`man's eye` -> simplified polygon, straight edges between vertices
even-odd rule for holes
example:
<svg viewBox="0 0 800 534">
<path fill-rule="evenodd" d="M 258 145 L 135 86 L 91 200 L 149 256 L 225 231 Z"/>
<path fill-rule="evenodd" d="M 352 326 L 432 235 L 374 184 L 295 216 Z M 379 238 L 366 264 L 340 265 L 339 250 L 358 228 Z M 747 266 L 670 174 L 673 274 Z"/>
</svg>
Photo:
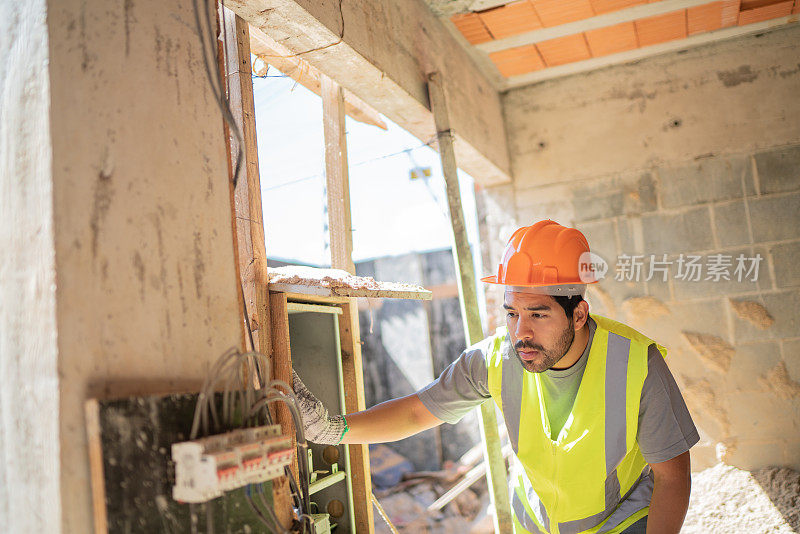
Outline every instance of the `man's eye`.
<svg viewBox="0 0 800 534">
<path fill-rule="evenodd" d="M 533 313 L 535 314 L 532 314 L 534 318 L 544 318 L 545 316 L 545 315 L 537 313 Z"/>
<path fill-rule="evenodd" d="M 512 318 L 510 317 L 514 317 L 517 315 L 513 312 L 507 312 L 507 317 Z"/>
</svg>

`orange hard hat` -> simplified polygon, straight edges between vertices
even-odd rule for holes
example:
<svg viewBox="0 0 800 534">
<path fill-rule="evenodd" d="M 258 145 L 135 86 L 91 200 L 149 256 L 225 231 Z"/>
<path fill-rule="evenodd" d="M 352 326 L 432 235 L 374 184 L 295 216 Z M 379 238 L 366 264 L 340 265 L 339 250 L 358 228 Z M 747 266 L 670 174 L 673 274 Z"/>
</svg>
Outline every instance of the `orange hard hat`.
<svg viewBox="0 0 800 534">
<path fill-rule="evenodd" d="M 484 282 L 518 287 L 522 292 L 527 288 L 543 288 L 532 292 L 570 295 L 582 294 L 585 289 L 585 284 L 597 282 L 593 272 L 586 265 L 590 261 L 588 241 L 579 230 L 563 226 L 549 219 L 540 221 L 530 226 L 522 227 L 515 231 L 509 240 L 497 269 L 497 274 L 480 279 Z"/>
</svg>

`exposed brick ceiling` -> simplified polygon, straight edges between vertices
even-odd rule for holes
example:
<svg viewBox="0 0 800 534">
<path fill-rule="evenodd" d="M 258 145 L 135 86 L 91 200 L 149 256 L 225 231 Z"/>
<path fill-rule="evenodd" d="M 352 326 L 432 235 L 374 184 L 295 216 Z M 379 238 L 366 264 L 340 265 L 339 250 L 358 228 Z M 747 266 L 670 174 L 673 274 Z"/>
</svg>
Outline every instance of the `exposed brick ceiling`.
<svg viewBox="0 0 800 534">
<path fill-rule="evenodd" d="M 559 76 L 678 49 L 795 23 L 800 12 L 800 0 L 719 0 L 710 2 L 693 0 L 517 0 L 509 2 L 501 0 L 425 0 L 434 12 L 452 31 L 501 90 Z"/>
</svg>

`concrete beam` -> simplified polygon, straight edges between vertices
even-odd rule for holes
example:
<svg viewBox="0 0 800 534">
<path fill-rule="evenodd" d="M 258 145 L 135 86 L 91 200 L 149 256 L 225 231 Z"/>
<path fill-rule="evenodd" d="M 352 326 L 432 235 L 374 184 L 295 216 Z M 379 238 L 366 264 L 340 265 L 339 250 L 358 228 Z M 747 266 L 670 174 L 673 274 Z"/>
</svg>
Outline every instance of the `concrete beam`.
<svg viewBox="0 0 800 534">
<path fill-rule="evenodd" d="M 683 50 L 715 42 L 755 33 L 769 31 L 797 23 L 799 17 L 797 14 L 742 26 L 736 26 L 705 33 L 695 35 L 682 39 L 586 60 L 548 68 L 521 75 L 508 78 L 506 84 L 507 90 L 542 81 L 597 69 L 613 65 L 620 64 L 679 50 Z"/>
<path fill-rule="evenodd" d="M 625 9 L 573 22 L 536 30 L 476 45 L 478 49 L 488 54 L 494 52 L 511 48 L 523 46 L 606 27 L 643 18 L 664 14 L 701 5 L 707 4 L 709 0 L 662 0 L 658 2 L 640 5 Z"/>
<path fill-rule="evenodd" d="M 487 78 L 423 2 L 399 2 L 388 0 L 357 0 L 345 2 L 323 2 L 308 0 L 230 0 L 226 5 L 250 23 L 336 81 L 341 85 L 424 142 L 435 141 L 434 122 L 428 106 L 426 76 L 429 72 L 441 71 L 452 108 L 452 120 L 458 165 L 482 185 L 506 183 L 510 180 L 508 151 L 500 96 Z"/>
</svg>

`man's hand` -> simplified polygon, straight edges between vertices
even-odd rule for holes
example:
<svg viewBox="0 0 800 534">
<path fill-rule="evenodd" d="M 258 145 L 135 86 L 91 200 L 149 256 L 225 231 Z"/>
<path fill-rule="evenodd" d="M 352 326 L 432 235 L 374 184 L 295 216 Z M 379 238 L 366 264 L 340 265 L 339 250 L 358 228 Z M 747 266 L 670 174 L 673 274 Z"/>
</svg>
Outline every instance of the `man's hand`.
<svg viewBox="0 0 800 534">
<path fill-rule="evenodd" d="M 647 534 L 679 534 L 688 507 L 691 488 L 690 459 L 689 451 L 688 451 L 668 461 L 650 464 L 654 474 L 654 489 L 649 511 L 647 525 Z"/>
<path fill-rule="evenodd" d="M 303 421 L 305 435 L 306 439 L 314 443 L 332 445 L 336 445 L 340 443 L 347 427 L 344 417 L 340 415 L 331 417 L 323 404 L 309 391 L 295 371 L 293 371 L 292 387 L 298 400 L 299 408 Z"/>
</svg>

